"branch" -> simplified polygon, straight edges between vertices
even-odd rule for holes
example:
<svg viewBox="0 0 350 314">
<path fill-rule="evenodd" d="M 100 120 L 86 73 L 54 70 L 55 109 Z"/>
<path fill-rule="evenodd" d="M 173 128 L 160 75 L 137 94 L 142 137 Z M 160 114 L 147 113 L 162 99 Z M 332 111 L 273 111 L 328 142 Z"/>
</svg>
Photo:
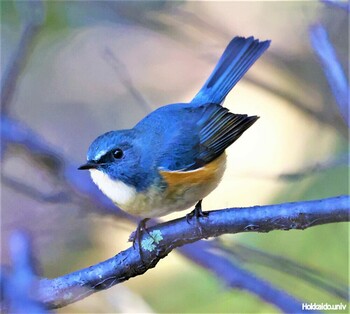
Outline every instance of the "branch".
<svg viewBox="0 0 350 314">
<path fill-rule="evenodd" d="M 248 263 L 260 265 L 285 274 L 288 274 L 295 277 L 299 280 L 309 284 L 317 288 L 344 300 L 347 301 L 348 297 L 348 285 L 344 282 L 345 278 L 337 278 L 335 274 L 329 272 L 305 265 L 298 261 L 293 260 L 287 257 L 278 255 L 261 250 L 236 243 L 234 245 L 220 246 L 221 251 L 225 251 L 236 259 L 240 265 Z"/>
<path fill-rule="evenodd" d="M 307 176 L 319 173 L 319 172 L 328 170 L 337 167 L 342 166 L 346 166 L 348 165 L 349 157 L 350 157 L 349 152 L 348 152 L 339 156 L 333 157 L 330 159 L 316 163 L 306 167 L 305 168 L 298 171 L 280 174 L 277 179 L 294 181 L 299 180 Z"/>
<path fill-rule="evenodd" d="M 263 300 L 277 307 L 285 313 L 300 313 L 303 302 L 293 297 L 286 292 L 275 287 L 270 283 L 263 279 L 259 278 L 249 271 L 243 269 L 220 252 L 220 254 L 216 254 L 208 250 L 207 248 L 215 250 L 215 246 L 206 242 L 201 241 L 183 247 L 179 249 L 183 255 L 215 274 L 219 278 L 231 288 L 236 288 L 247 291 L 256 295 Z"/>
<path fill-rule="evenodd" d="M 155 267 L 159 260 L 168 255 L 173 249 L 205 238 L 214 237 L 227 233 L 254 232 L 267 232 L 275 230 L 305 229 L 309 227 L 329 223 L 349 221 L 350 196 L 340 196 L 321 200 L 242 208 L 235 208 L 211 211 L 208 216 L 199 218 L 197 222 L 192 219 L 189 224 L 185 217 L 148 228 L 148 233 L 144 233 L 141 240 L 141 244 L 143 251 L 143 259 L 141 260 L 138 247 L 132 247 L 103 262 L 81 270 L 53 279 L 41 279 L 38 299 L 50 308 L 59 308 L 84 298 L 98 291 L 107 289 L 117 284 L 144 273 L 149 269 Z M 252 286 L 250 291 L 260 295 L 260 291 L 253 291 Z"/>
<path fill-rule="evenodd" d="M 19 42 L 5 71 L 1 84 L 1 114 L 7 113 L 11 101 L 14 94 L 19 77 L 27 62 L 33 42 L 39 33 L 45 20 L 45 13 L 44 4 L 40 1 L 31 1 L 30 4 L 25 2 L 17 3 L 17 8 L 24 22 L 23 28 Z"/>
<path fill-rule="evenodd" d="M 66 186 L 67 190 L 73 195 L 81 199 L 83 195 L 89 201 L 89 207 L 100 213 L 107 214 L 112 214 L 121 218 L 133 219 L 132 217 L 119 209 L 101 193 L 98 190 L 91 180 L 87 180 L 87 174 L 82 173 L 77 171 L 77 165 L 72 163 L 69 159 L 65 157 L 59 149 L 50 144 L 34 131 L 23 123 L 11 118 L 7 116 L 0 116 L 0 130 L 2 150 L 0 154 L 5 155 L 7 144 L 12 144 L 19 145 L 25 148 L 33 159 L 39 161 L 41 166 L 46 164 L 56 178 L 61 180 L 61 183 Z M 35 192 L 27 188 L 21 187 L 19 190 L 30 196 Z M 44 196 L 42 200 L 48 200 Z M 9 179 L 6 183 L 10 184 Z M 36 193 L 38 197 L 40 195 Z"/>
<path fill-rule="evenodd" d="M 350 12 L 350 10 L 349 1 L 330 0 L 322 0 L 320 1 L 327 5 L 329 5 L 327 6 L 338 8 L 344 10 L 348 12 Z"/>
<path fill-rule="evenodd" d="M 29 313 L 46 314 L 50 313 L 44 309 L 43 305 L 33 299 L 33 293 L 37 288 L 37 278 L 34 273 L 34 268 L 31 248 L 28 236 L 22 232 L 16 231 L 11 236 L 9 249 L 12 262 L 12 269 L 10 273 L 2 269 L 1 274 L 1 287 L 4 302 L 1 309 L 9 313 Z"/>
<path fill-rule="evenodd" d="M 334 121 L 330 120 L 329 116 L 325 113 L 321 111 L 314 109 L 308 104 L 304 100 L 300 100 L 296 97 L 292 95 L 289 91 L 284 91 L 281 89 L 273 86 L 264 80 L 253 78 L 248 75 L 244 78 L 245 81 L 255 85 L 268 92 L 287 101 L 287 102 L 291 104 L 299 110 L 305 115 L 310 117 L 320 123 L 325 124 L 333 128 L 334 128 L 344 136 L 347 136 L 348 132 L 348 128 L 342 124 L 334 124 Z M 340 121 L 344 121 L 341 118 Z"/>
<path fill-rule="evenodd" d="M 107 63 L 111 66 L 118 76 L 121 82 L 135 100 L 144 110 L 147 115 L 151 110 L 152 112 L 152 108 L 141 93 L 137 89 L 134 85 L 130 75 L 127 70 L 127 67 L 118 59 L 110 48 L 106 47 L 104 53 L 104 58 Z"/>
<path fill-rule="evenodd" d="M 315 53 L 319 59 L 321 63 L 325 76 L 331 89 L 336 101 L 341 115 L 345 122 L 349 127 L 348 96 L 349 98 L 349 85 L 347 78 L 341 65 L 336 54 L 336 52 L 329 39 L 326 31 L 324 27 L 320 25 L 314 25 L 310 30 L 310 37 L 311 43 Z"/>
</svg>

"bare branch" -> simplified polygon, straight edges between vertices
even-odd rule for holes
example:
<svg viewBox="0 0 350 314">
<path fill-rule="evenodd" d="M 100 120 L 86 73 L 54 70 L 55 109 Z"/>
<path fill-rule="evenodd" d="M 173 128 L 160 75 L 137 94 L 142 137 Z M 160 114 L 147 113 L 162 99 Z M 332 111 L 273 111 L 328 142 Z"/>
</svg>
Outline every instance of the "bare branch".
<svg viewBox="0 0 350 314">
<path fill-rule="evenodd" d="M 11 101 L 20 75 L 27 62 L 33 42 L 37 36 L 45 19 L 45 12 L 43 3 L 40 1 L 32 1 L 29 3 L 24 2 L 20 3 L 17 3 L 17 7 L 21 14 L 24 21 L 23 28 L 19 42 L 6 69 L 1 82 L 1 114 L 6 114 Z"/>
<path fill-rule="evenodd" d="M 305 168 L 295 172 L 285 173 L 279 175 L 278 178 L 284 180 L 299 180 L 307 176 L 334 168 L 336 167 L 349 165 L 348 164 L 349 158 L 349 153 L 345 153 L 341 155 L 321 162 L 316 163 Z"/>
<path fill-rule="evenodd" d="M 284 313 L 300 313 L 302 301 L 295 298 L 284 291 L 275 287 L 270 283 L 256 276 L 252 273 L 243 269 L 223 254 L 215 254 L 215 246 L 211 245 L 207 242 L 200 241 L 180 248 L 181 253 L 190 259 L 213 273 L 231 288 L 235 288 L 247 291 L 256 295 L 261 299 L 276 306 Z"/>
<path fill-rule="evenodd" d="M 29 185 L 26 184 L 20 181 L 3 174 L 1 174 L 1 182 L 5 185 L 11 188 L 17 192 L 21 193 L 34 200 L 51 203 L 67 203 L 72 201 L 70 193 L 59 192 L 52 194 L 45 194 Z"/>
<path fill-rule="evenodd" d="M 248 75 L 245 78 L 246 81 L 251 83 L 267 91 L 276 96 L 280 97 L 290 103 L 304 114 L 319 122 L 327 125 L 334 128 L 338 131 L 344 136 L 347 136 L 348 132 L 348 128 L 344 127 L 342 123 L 334 125 L 334 122 L 329 118 L 327 114 L 322 112 L 323 111 L 318 111 L 314 109 L 302 100 L 298 99 L 289 92 L 288 91 L 284 91 L 280 89 L 273 86 L 265 81 L 259 79 L 253 78 Z M 341 118 L 338 120 L 343 121 Z"/>
<path fill-rule="evenodd" d="M 347 285 L 344 281 L 344 278 L 339 278 L 333 273 L 307 266 L 299 261 L 295 261 L 287 257 L 270 253 L 256 248 L 252 248 L 236 243 L 229 247 L 220 245 L 220 250 L 228 252 L 239 264 L 245 263 L 256 264 L 296 277 L 300 280 L 312 285 L 317 288 L 325 291 L 330 294 L 343 299 L 347 301 L 348 297 L 348 289 Z"/>
<path fill-rule="evenodd" d="M 348 1 L 330 0 L 322 0 L 320 1 L 331 7 L 339 8 L 340 9 L 350 12 L 350 8 L 349 3 Z"/>
<path fill-rule="evenodd" d="M 29 152 L 31 157 L 42 163 L 50 165 L 50 169 L 57 178 L 61 179 L 61 182 L 71 194 L 81 198 L 84 194 L 89 200 L 89 207 L 93 207 L 97 212 L 105 214 L 112 214 L 122 218 L 127 218 L 132 220 L 131 216 L 122 211 L 115 206 L 99 192 L 91 181 L 86 179 L 86 174 L 77 171 L 77 165 L 72 164 L 62 153 L 59 149 L 54 147 L 47 142 L 38 134 L 24 124 L 14 119 L 5 116 L 1 116 L 0 125 L 2 152 L 4 154 L 4 147 L 8 144 L 14 144 L 22 146 Z M 24 192 L 23 188 L 19 190 Z"/>
<path fill-rule="evenodd" d="M 310 38 L 314 51 L 322 65 L 323 70 L 326 78 L 338 105 L 339 112 L 345 122 L 349 127 L 349 111 L 348 107 L 349 95 L 349 84 L 344 71 L 341 66 L 333 46 L 329 40 L 328 35 L 324 27 L 320 25 L 314 25 L 310 31 Z"/>
<path fill-rule="evenodd" d="M 125 65 L 118 59 L 110 48 L 106 47 L 104 53 L 104 58 L 108 63 L 115 71 L 119 77 L 121 82 L 138 104 L 144 109 L 146 113 L 152 112 L 152 107 L 148 103 L 142 94 L 135 87 Z"/>
<path fill-rule="evenodd" d="M 33 269 L 34 269 L 31 249 L 28 236 L 21 232 L 17 231 L 12 234 L 10 241 L 10 252 L 12 263 L 12 268 L 9 272 L 2 270 L 1 275 L 1 287 L 3 292 L 4 302 L 2 305 L 2 310 L 5 310 L 10 313 L 34 313 L 41 314 L 48 313 L 40 303 L 33 298 L 34 291 L 37 291 L 37 278 L 34 273 Z"/>
<path fill-rule="evenodd" d="M 82 299 L 98 291 L 106 289 L 131 278 L 142 274 L 151 268 L 155 267 L 159 260 L 168 255 L 173 249 L 205 238 L 214 237 L 227 233 L 254 232 L 268 232 L 274 230 L 304 229 L 313 226 L 330 223 L 349 221 L 350 196 L 339 196 L 331 198 L 320 200 L 243 208 L 233 208 L 208 212 L 210 216 L 192 220 L 190 225 L 185 218 L 178 219 L 148 228 L 148 233 L 144 233 L 141 240 L 141 245 L 143 249 L 143 259 L 140 258 L 138 247 L 132 247 L 101 263 L 54 279 L 42 279 L 38 299 L 50 308 L 58 308 Z M 259 295 L 258 291 L 248 290 Z M 216 272 L 218 268 L 214 267 L 212 271 Z"/>
</svg>

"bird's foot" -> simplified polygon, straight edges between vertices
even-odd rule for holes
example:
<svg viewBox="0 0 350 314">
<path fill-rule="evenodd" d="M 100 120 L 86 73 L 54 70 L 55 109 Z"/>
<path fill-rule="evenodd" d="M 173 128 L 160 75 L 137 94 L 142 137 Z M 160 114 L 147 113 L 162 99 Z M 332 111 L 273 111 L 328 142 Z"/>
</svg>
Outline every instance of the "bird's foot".
<svg viewBox="0 0 350 314">
<path fill-rule="evenodd" d="M 195 217 L 197 226 L 201 235 L 203 234 L 202 226 L 201 225 L 199 221 L 199 218 L 204 217 L 208 217 L 209 213 L 207 212 L 203 212 L 202 209 L 202 200 L 200 200 L 195 206 L 194 210 L 190 212 L 190 213 L 186 215 L 186 220 L 190 225 L 190 219 L 191 221 L 193 217 Z"/>
<path fill-rule="evenodd" d="M 195 216 L 198 221 L 198 218 L 202 217 L 206 217 L 210 214 L 202 211 L 202 200 L 200 200 L 195 206 L 195 207 L 190 213 L 186 215 L 186 220 L 190 225 L 190 220 Z"/>
<path fill-rule="evenodd" d="M 145 232 L 149 235 L 150 235 L 146 227 L 146 225 L 147 221 L 151 218 L 143 218 L 139 223 L 135 231 L 131 236 L 129 240 L 133 242 L 133 247 L 135 250 L 137 246 L 138 247 L 140 256 L 142 261 L 143 261 L 143 255 L 141 241 L 143 233 Z"/>
</svg>

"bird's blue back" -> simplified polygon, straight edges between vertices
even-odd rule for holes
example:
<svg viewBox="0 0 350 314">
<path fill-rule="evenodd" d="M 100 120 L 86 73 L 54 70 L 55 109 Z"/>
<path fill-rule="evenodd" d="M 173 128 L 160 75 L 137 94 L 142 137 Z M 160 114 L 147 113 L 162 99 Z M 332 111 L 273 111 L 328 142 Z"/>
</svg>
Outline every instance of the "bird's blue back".
<svg viewBox="0 0 350 314">
<path fill-rule="evenodd" d="M 207 110 L 208 106 L 195 106 L 191 104 L 178 103 L 165 106 L 160 108 L 153 112 L 138 123 L 134 128 L 140 135 L 140 140 L 143 143 L 149 143 L 149 145 L 141 145 L 146 150 L 150 150 L 149 154 L 153 155 L 154 161 L 158 167 L 170 170 L 181 170 L 191 167 L 194 163 L 198 154 L 199 140 L 199 133 L 201 126 L 201 119 Z"/>
</svg>

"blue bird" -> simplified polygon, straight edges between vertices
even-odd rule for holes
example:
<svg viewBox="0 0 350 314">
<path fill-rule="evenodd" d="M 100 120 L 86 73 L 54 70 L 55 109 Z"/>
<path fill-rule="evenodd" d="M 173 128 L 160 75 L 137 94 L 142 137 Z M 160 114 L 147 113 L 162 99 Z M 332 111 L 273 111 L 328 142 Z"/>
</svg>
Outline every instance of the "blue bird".
<svg viewBox="0 0 350 314">
<path fill-rule="evenodd" d="M 96 138 L 88 149 L 87 160 L 79 169 L 89 169 L 93 180 L 104 194 L 108 197 L 119 207 L 130 214 L 145 218 L 158 217 L 177 211 L 183 210 L 197 204 L 194 213 L 197 217 L 203 215 L 201 208 L 201 200 L 217 187 L 225 170 L 226 157 L 225 149 L 234 143 L 259 117 L 232 113 L 222 106 L 225 97 L 248 70 L 270 45 L 270 41 L 260 41 L 254 38 L 235 37 L 228 45 L 212 73 L 204 85 L 190 103 L 177 103 L 164 106 L 152 112 L 130 129 L 124 130 L 110 131 Z"/>
</svg>

